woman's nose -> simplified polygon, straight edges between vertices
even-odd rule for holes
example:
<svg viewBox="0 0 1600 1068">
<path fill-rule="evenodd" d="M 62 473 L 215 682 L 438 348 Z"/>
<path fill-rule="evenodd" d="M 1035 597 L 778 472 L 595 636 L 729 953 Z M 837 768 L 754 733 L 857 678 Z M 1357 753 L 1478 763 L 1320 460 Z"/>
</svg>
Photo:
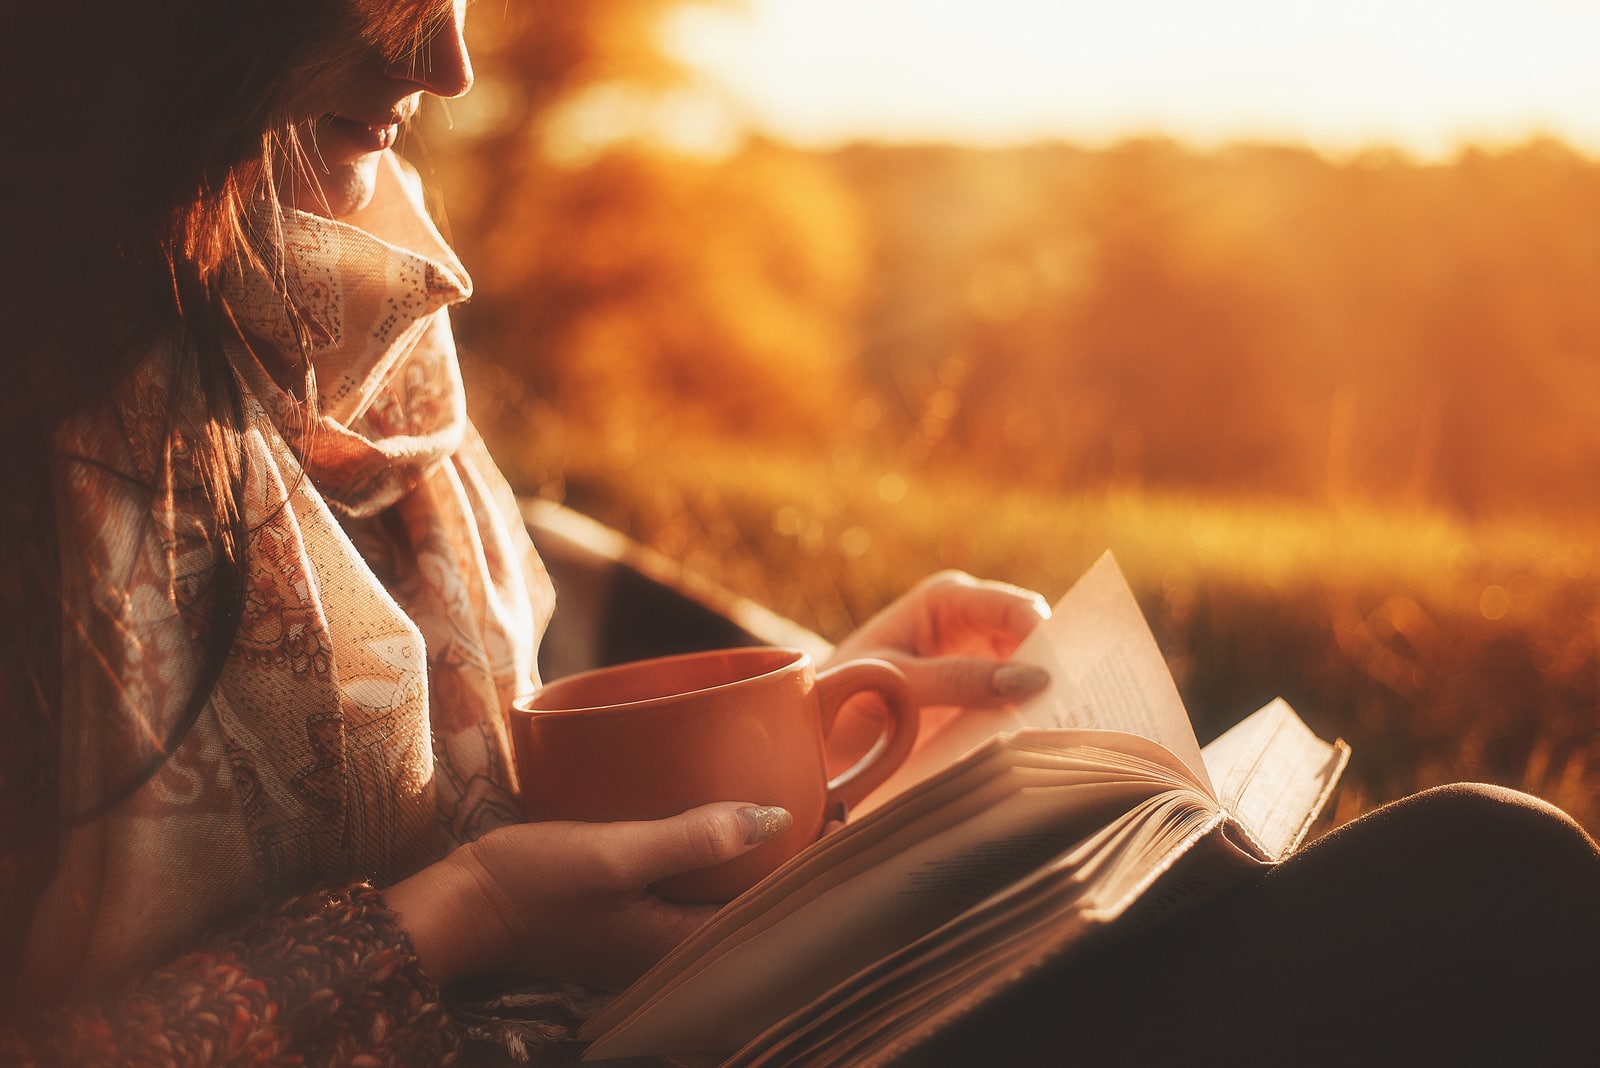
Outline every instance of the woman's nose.
<svg viewBox="0 0 1600 1068">
<path fill-rule="evenodd" d="M 422 90 L 442 98 L 455 98 L 464 95 L 472 86 L 474 77 L 469 52 L 464 38 L 465 0 L 455 0 L 450 13 L 420 45 L 416 52 L 390 63 L 384 71 L 389 78 L 413 83 Z"/>
</svg>

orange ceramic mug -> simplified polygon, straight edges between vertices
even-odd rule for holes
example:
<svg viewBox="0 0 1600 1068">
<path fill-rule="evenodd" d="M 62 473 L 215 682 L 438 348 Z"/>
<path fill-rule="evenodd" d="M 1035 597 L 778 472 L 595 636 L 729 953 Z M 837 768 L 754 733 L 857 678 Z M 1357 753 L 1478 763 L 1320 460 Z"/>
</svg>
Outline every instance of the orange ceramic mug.
<svg viewBox="0 0 1600 1068">
<path fill-rule="evenodd" d="M 793 814 L 793 826 L 733 861 L 666 879 L 652 889 L 666 898 L 683 902 L 721 902 L 736 896 L 817 838 L 827 815 L 838 802 L 853 805 L 891 774 L 909 754 L 917 734 L 918 712 L 901 671 L 885 661 L 857 658 L 817 674 L 809 654 L 795 648 L 752 647 L 709 651 L 648 660 L 576 674 L 552 682 L 513 709 L 512 725 L 525 811 L 530 819 L 606 821 L 664 818 L 703 803 L 730 800 L 782 806 Z M 851 768 L 829 781 L 824 764 L 824 741 L 843 703 L 866 690 L 878 694 L 888 708 L 883 738 Z"/>
</svg>

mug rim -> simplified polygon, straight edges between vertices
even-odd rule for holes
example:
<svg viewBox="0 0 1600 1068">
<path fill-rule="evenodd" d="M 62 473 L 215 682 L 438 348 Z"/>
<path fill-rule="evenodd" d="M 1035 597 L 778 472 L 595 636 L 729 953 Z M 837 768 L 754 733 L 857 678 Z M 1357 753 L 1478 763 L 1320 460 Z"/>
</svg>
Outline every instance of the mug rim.
<svg viewBox="0 0 1600 1068">
<path fill-rule="evenodd" d="M 515 711 L 538 716 L 559 716 L 576 713 L 592 714 L 636 710 L 680 698 L 689 693 L 715 693 L 735 686 L 748 684 L 810 663 L 812 658 L 808 651 L 795 647 L 776 645 L 752 645 L 692 651 L 606 665 L 566 675 L 543 684 L 537 691 L 512 702 Z M 554 688 L 580 684 L 605 675 L 647 671 L 675 663 L 717 656 L 745 659 L 774 656 L 782 653 L 783 659 L 768 670 L 746 675 L 710 686 L 673 691 L 635 700 L 548 708 L 536 707 L 540 697 Z"/>
</svg>

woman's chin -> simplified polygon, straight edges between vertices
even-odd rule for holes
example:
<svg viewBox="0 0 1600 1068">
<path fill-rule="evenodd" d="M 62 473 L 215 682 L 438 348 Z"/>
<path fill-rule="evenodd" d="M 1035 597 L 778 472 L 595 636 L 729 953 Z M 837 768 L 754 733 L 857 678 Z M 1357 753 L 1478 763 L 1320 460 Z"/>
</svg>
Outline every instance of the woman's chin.
<svg viewBox="0 0 1600 1068">
<path fill-rule="evenodd" d="M 307 212 L 332 218 L 340 218 L 365 208 L 372 200 L 376 190 L 379 153 L 373 153 L 351 162 L 329 166 L 326 170 L 317 166 L 318 173 L 302 177 L 293 190 L 293 195 L 285 200 L 288 205 Z"/>
</svg>

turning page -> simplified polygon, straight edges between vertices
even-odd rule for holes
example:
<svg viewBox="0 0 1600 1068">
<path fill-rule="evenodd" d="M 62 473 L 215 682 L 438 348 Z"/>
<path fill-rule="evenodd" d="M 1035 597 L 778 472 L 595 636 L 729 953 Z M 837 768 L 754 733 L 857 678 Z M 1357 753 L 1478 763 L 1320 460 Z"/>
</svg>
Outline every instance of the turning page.
<svg viewBox="0 0 1600 1068">
<path fill-rule="evenodd" d="M 1051 617 L 1037 626 L 1010 659 L 1039 666 L 1050 672 L 1051 685 L 1025 702 L 1010 708 L 962 711 L 958 717 L 926 716 L 925 722 L 941 722 L 932 737 L 922 739 L 907 762 L 854 810 L 862 815 L 958 760 L 965 753 L 999 734 L 1031 728 L 1080 728 L 1114 730 L 1154 740 L 1187 765 L 1208 790 L 1210 778 L 1182 699 L 1136 600 L 1112 555 L 1107 551 L 1054 606 Z"/>
</svg>

